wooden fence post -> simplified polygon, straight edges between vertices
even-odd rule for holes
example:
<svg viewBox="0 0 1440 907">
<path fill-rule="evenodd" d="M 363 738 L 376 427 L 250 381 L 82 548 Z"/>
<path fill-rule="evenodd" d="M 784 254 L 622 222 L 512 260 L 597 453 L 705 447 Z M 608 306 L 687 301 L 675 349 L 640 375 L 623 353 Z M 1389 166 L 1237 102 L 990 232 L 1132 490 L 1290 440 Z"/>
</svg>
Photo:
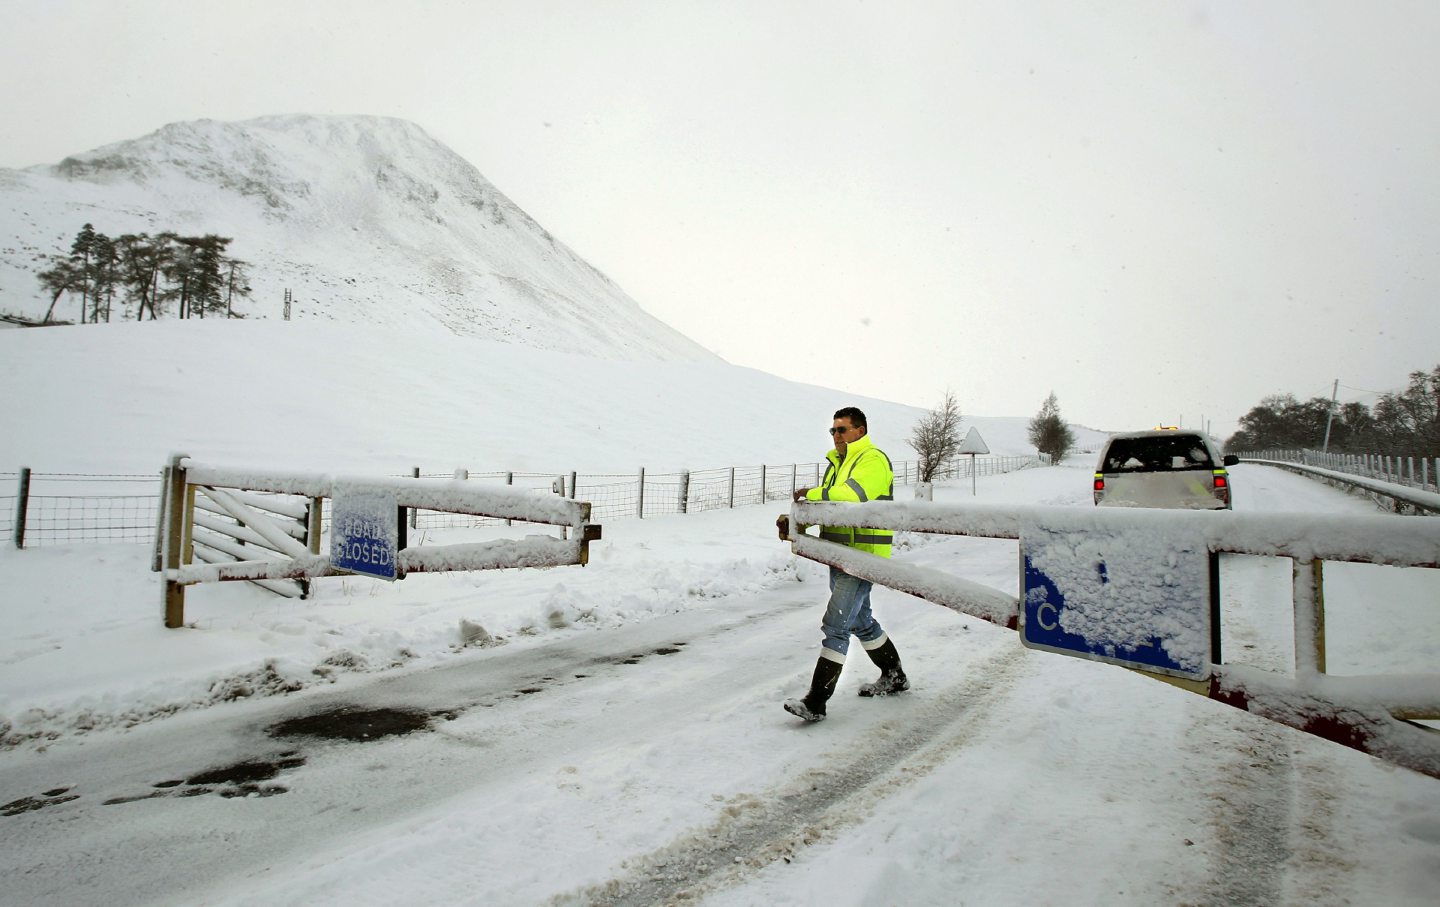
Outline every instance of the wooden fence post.
<svg viewBox="0 0 1440 907">
<path fill-rule="evenodd" d="M 173 457 L 167 472 L 168 485 L 165 496 L 168 510 L 166 517 L 164 567 L 166 573 L 164 581 L 164 625 L 168 628 L 178 628 L 184 625 L 184 607 L 185 587 L 168 574 L 172 571 L 178 571 L 181 565 L 184 542 L 185 512 L 190 501 L 186 471 L 181 464 L 186 456 L 177 454 Z"/>
<path fill-rule="evenodd" d="M 762 463 L 761 470 L 760 497 L 760 502 L 763 503 L 767 500 L 767 467 Z"/>
<path fill-rule="evenodd" d="M 506 486 L 513 486 L 513 472 L 506 472 Z M 512 525 L 512 520 L 508 519 L 505 521 L 507 527 Z"/>
<path fill-rule="evenodd" d="M 679 502 L 681 514 L 688 514 L 688 496 L 690 481 L 690 472 L 687 470 L 682 472 L 681 477 L 680 498 Z"/>
<path fill-rule="evenodd" d="M 23 466 L 20 471 L 16 512 L 13 531 L 14 546 L 18 549 L 24 549 L 25 530 L 27 515 L 31 469 Z"/>
<path fill-rule="evenodd" d="M 735 505 L 734 491 L 735 487 L 735 467 L 731 466 L 729 470 L 729 506 L 732 510 Z"/>
<path fill-rule="evenodd" d="M 645 475 L 644 467 L 640 467 L 638 477 L 638 488 L 637 511 L 638 518 L 643 519 L 644 513 L 644 497 Z"/>
</svg>

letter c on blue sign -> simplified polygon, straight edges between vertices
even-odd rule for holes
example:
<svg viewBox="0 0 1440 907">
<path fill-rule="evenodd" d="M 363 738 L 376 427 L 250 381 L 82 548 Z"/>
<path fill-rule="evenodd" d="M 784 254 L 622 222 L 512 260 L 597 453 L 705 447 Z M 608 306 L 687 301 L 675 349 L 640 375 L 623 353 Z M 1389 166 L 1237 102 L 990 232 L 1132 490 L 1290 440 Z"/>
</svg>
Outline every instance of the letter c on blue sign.
<svg viewBox="0 0 1440 907">
<path fill-rule="evenodd" d="M 1036 611 L 1037 621 L 1042 629 L 1052 631 L 1058 629 L 1058 623 L 1056 619 L 1058 616 L 1058 610 L 1054 604 L 1046 602 L 1038 607 Z M 1050 609 L 1054 616 L 1047 622 L 1044 616 L 1045 609 Z"/>
</svg>

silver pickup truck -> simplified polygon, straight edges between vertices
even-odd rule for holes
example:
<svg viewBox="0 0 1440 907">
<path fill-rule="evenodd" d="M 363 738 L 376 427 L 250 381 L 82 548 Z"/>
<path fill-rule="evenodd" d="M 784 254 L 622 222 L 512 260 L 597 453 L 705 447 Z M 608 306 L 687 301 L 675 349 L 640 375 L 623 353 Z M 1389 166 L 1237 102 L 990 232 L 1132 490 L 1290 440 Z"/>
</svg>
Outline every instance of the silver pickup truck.
<svg viewBox="0 0 1440 907">
<path fill-rule="evenodd" d="M 1102 451 L 1094 476 L 1094 504 L 1108 506 L 1202 509 L 1228 509 L 1232 507 L 1231 485 L 1227 467 L 1239 462 L 1235 455 L 1222 456 L 1214 440 L 1199 432 L 1180 428 L 1115 434 L 1109 439 Z"/>
</svg>

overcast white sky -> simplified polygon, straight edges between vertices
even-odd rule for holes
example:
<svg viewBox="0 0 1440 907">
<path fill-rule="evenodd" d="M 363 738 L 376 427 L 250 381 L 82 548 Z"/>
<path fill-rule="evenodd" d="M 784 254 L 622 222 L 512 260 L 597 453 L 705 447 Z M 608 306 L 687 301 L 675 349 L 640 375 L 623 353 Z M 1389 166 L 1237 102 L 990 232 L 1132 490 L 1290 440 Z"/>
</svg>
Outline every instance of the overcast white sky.
<svg viewBox="0 0 1440 907">
<path fill-rule="evenodd" d="M 969 414 L 1031 415 L 1053 388 L 1068 419 L 1111 431 L 1207 418 L 1220 436 L 1267 393 L 1325 396 L 1339 377 L 1342 398 L 1367 401 L 1440 362 L 1440 2 L 1094 2 L 601 2 L 597 0 L 274 2 L 0 0 L 0 168 L 36 165 L 192 118 L 236 120 L 274 113 L 375 114 L 408 118 L 457 151 L 545 227 L 618 282 L 648 310 L 731 361 L 789 377 L 930 407 L 951 387 Z"/>
</svg>

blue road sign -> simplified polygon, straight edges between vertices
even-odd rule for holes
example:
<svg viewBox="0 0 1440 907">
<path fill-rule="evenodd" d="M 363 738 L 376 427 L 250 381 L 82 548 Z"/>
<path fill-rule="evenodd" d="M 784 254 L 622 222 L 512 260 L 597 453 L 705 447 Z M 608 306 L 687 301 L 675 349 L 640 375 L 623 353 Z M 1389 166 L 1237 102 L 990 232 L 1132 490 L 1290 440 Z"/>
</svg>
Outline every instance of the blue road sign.
<svg viewBox="0 0 1440 907">
<path fill-rule="evenodd" d="M 333 567 L 355 573 L 390 580 L 396 580 L 396 558 L 398 538 L 398 512 L 395 495 L 386 491 L 336 483 L 332 500 L 331 547 L 330 561 Z"/>
<path fill-rule="evenodd" d="M 1021 640 L 1030 647 L 1197 680 L 1209 677 L 1211 623 L 1209 553 L 1204 546 L 1152 531 L 1067 532 L 1047 529 L 1031 529 L 1021 533 L 1023 603 Z"/>
</svg>

